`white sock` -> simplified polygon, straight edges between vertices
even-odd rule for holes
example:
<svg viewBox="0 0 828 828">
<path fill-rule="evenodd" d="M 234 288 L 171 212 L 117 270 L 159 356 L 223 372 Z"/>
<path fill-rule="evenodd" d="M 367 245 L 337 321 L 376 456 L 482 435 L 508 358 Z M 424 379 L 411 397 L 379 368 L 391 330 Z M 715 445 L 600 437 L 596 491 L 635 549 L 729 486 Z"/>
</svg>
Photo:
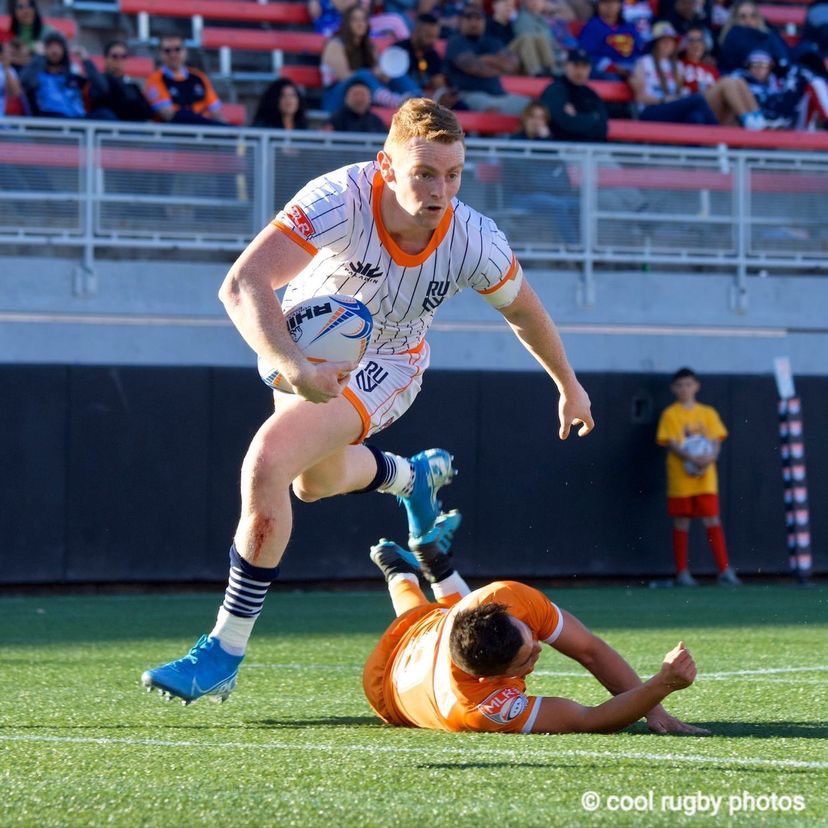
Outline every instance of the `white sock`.
<svg viewBox="0 0 828 828">
<path fill-rule="evenodd" d="M 435 598 L 439 601 L 451 595 L 458 594 L 463 597 L 470 593 L 470 589 L 462 577 L 455 571 L 450 575 L 441 581 L 431 585 Z"/>
<path fill-rule="evenodd" d="M 377 491 L 398 496 L 409 496 L 414 484 L 414 470 L 408 459 L 389 452 L 381 452 L 386 465 L 384 481 L 377 487 Z"/>
<path fill-rule="evenodd" d="M 419 585 L 419 579 L 415 574 L 411 573 L 394 573 L 388 582 L 389 587 L 396 581 L 401 580 L 405 580 L 410 582 L 416 585 Z"/>
<path fill-rule="evenodd" d="M 222 605 L 219 609 L 215 626 L 208 637 L 219 639 L 221 648 L 229 654 L 236 656 L 244 655 L 257 617 L 240 617 L 227 612 Z"/>
</svg>

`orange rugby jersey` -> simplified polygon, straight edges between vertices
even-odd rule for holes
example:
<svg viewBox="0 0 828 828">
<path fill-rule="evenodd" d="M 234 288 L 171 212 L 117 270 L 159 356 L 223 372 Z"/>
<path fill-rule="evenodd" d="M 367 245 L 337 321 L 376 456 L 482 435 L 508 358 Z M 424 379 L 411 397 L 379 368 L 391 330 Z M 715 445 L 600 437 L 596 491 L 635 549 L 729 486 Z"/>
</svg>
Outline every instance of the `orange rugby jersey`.
<svg viewBox="0 0 828 828">
<path fill-rule="evenodd" d="M 449 653 L 449 636 L 455 615 L 459 611 L 490 602 L 506 603 L 511 614 L 528 625 L 536 639 L 550 644 L 557 639 L 563 629 L 563 615 L 557 606 L 537 590 L 518 582 L 500 580 L 471 593 L 451 608 L 438 608 L 424 616 L 407 631 L 386 666 L 382 692 L 396 724 L 451 731 L 530 732 L 538 711 L 540 698 L 525 695 L 525 680 L 517 677 L 478 678 L 465 673 L 452 662 Z"/>
<path fill-rule="evenodd" d="M 411 350 L 422 341 L 438 307 L 444 300 L 470 286 L 496 308 L 506 307 L 514 300 L 521 285 L 522 271 L 504 236 L 493 221 L 454 198 L 428 246 L 417 256 L 401 251 L 383 225 L 379 205 L 384 184 L 375 161 L 346 166 L 311 181 L 277 215 L 272 224 L 311 254 L 314 259 L 288 284 L 283 300 L 284 309 L 313 296 L 334 293 L 352 295 L 366 304 L 374 317 L 374 331 L 367 353 L 389 355 Z"/>
</svg>

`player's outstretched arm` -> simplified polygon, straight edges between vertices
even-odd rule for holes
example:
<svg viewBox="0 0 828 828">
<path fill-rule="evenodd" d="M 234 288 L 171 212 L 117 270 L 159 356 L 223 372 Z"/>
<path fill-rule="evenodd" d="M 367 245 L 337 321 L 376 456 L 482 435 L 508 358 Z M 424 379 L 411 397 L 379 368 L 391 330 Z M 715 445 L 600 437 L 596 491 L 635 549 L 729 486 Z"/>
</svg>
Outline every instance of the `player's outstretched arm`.
<svg viewBox="0 0 828 828">
<path fill-rule="evenodd" d="M 272 225 L 268 225 L 256 236 L 231 267 L 220 288 L 219 297 L 232 321 L 246 342 L 267 364 L 277 367 L 300 395 L 313 402 L 324 402 L 338 395 L 347 380 L 348 371 L 354 366 L 331 362 L 315 365 L 307 361 L 289 335 L 282 310 L 274 291 L 285 285 L 305 268 L 312 258 L 309 254 Z"/>
<path fill-rule="evenodd" d="M 594 707 L 584 706 L 567 699 L 547 697 L 540 699 L 540 708 L 531 732 L 555 733 L 586 732 L 606 733 L 621 730 L 641 718 L 660 703 L 670 693 L 690 686 L 696 675 L 696 667 L 692 657 L 682 641 L 665 656 L 661 669 L 656 675 L 638 686 L 619 694 L 605 702 Z"/>
<path fill-rule="evenodd" d="M 567 439 L 572 425 L 580 425 L 578 436 L 586 436 L 594 427 L 589 397 L 578 381 L 568 361 L 565 350 L 555 325 L 535 292 L 524 277 L 517 296 L 512 303 L 500 311 L 520 341 L 552 378 L 560 393 L 559 407 L 560 439 Z"/>
<path fill-rule="evenodd" d="M 561 633 L 552 646 L 561 653 L 577 661 L 586 669 L 613 695 L 618 695 L 642 685 L 642 681 L 636 672 L 621 655 L 608 644 L 589 630 L 575 617 L 563 609 L 564 625 Z M 652 709 L 645 713 L 650 730 L 657 733 L 678 733 L 692 735 L 707 735 L 708 731 L 683 722 L 669 714 L 659 703 Z"/>
</svg>

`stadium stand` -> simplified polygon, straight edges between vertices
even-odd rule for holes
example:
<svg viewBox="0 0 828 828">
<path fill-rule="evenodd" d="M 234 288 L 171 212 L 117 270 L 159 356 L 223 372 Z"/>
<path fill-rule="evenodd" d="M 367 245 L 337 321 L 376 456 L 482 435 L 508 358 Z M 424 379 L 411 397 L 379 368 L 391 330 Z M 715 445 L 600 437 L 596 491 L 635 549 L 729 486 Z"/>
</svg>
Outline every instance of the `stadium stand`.
<svg viewBox="0 0 828 828">
<path fill-rule="evenodd" d="M 78 27 L 76 21 L 71 18 L 56 18 L 48 17 L 44 19 L 44 23 L 63 34 L 70 41 L 76 39 L 78 32 Z M 10 29 L 11 19 L 9 15 L 4 14 L 0 14 L 0 32 L 5 32 Z"/>
</svg>

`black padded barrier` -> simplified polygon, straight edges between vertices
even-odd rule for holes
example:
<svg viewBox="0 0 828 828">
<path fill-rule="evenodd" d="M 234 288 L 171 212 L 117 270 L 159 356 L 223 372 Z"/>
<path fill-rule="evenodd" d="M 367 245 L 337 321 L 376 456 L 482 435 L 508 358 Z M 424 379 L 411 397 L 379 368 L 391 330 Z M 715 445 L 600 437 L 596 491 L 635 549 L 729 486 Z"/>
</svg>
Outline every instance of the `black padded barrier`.
<svg viewBox="0 0 828 828">
<path fill-rule="evenodd" d="M 238 515 L 240 465 L 250 440 L 272 409 L 271 396 L 250 369 L 0 365 L 4 404 L 0 416 L 0 520 L 5 546 L 0 557 L 0 583 L 223 581 L 226 576 L 228 549 Z M 419 398 L 406 416 L 372 440 L 377 446 L 406 455 L 436 445 L 452 450 L 461 474 L 441 495 L 445 508 L 459 507 L 465 517 L 455 545 L 459 567 L 470 577 L 519 577 L 668 575 L 671 571 L 670 522 L 665 512 L 664 453 L 654 442 L 657 415 L 672 401 L 666 375 L 595 373 L 581 376 L 591 396 L 598 427 L 590 437 L 559 441 L 555 386 L 540 372 L 428 372 Z M 783 573 L 787 566 L 774 382 L 769 376 L 704 376 L 700 399 L 717 407 L 731 432 L 720 459 L 723 519 L 734 565 L 742 572 Z M 338 497 L 312 504 L 294 503 L 294 533 L 282 566 L 286 581 L 376 577 L 367 549 L 382 535 L 405 542 L 406 516 L 393 497 L 370 494 Z M 803 402 L 815 571 L 828 570 L 818 542 L 828 531 L 828 519 L 819 507 L 828 497 L 824 468 L 828 446 L 818 437 L 828 426 L 828 377 L 796 379 Z M 714 567 L 700 525 L 691 534 L 692 571 L 712 574 Z"/>
</svg>

